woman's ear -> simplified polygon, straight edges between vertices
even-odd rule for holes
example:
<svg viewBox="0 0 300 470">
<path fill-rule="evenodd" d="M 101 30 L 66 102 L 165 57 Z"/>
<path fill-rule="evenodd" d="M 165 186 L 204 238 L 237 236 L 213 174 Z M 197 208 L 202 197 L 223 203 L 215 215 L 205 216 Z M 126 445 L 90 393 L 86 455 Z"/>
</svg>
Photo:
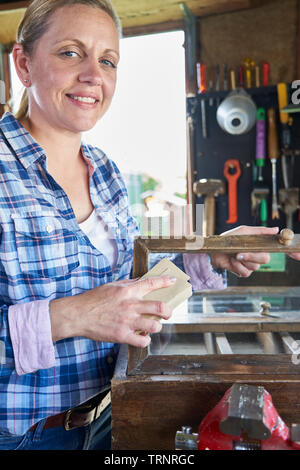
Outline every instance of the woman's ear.
<svg viewBox="0 0 300 470">
<path fill-rule="evenodd" d="M 29 61 L 28 57 L 25 53 L 22 45 L 20 44 L 15 44 L 12 51 L 12 56 L 13 58 L 16 71 L 19 78 L 25 87 L 28 87 L 30 84 L 30 80 Z"/>
</svg>

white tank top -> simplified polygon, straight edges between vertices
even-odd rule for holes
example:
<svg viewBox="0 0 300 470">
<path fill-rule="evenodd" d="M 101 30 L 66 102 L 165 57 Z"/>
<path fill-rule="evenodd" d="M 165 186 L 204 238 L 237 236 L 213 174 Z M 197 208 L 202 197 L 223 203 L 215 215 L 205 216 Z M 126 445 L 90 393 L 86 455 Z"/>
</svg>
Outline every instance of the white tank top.
<svg viewBox="0 0 300 470">
<path fill-rule="evenodd" d="M 117 243 L 108 227 L 104 223 L 102 219 L 95 210 L 94 210 L 90 216 L 83 222 L 78 225 L 81 229 L 89 239 L 91 243 L 95 248 L 106 256 L 113 270 L 115 268 L 117 261 Z"/>
</svg>

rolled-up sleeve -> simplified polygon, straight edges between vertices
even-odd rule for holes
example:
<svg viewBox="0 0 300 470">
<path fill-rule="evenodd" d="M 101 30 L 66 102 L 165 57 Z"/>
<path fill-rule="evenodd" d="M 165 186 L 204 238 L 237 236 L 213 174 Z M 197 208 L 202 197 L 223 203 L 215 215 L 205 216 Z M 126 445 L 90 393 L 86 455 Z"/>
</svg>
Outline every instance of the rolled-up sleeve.
<svg viewBox="0 0 300 470">
<path fill-rule="evenodd" d="M 211 264 L 210 258 L 207 254 L 195 253 L 183 253 L 183 259 L 184 269 L 186 273 L 190 276 L 190 281 L 192 285 L 194 291 L 198 291 L 208 289 L 214 289 L 219 290 L 227 288 L 227 282 L 226 271 L 222 271 L 218 272 L 214 270 Z"/>
<path fill-rule="evenodd" d="M 48 300 L 42 300 L 27 303 L 14 305 L 9 307 L 8 312 L 9 331 L 14 355 L 15 365 L 16 371 L 18 375 L 22 375 L 42 369 L 47 369 L 55 365 L 55 351 L 52 339 L 52 335 Z"/>
</svg>

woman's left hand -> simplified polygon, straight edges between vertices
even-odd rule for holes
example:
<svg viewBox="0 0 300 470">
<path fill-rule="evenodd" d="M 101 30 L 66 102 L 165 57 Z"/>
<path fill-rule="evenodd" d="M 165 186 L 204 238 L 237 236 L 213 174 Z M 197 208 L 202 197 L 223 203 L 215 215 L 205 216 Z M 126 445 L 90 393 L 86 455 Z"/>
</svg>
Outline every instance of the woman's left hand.
<svg viewBox="0 0 300 470">
<path fill-rule="evenodd" d="M 220 253 L 216 254 L 211 254 L 211 261 L 214 269 L 225 269 L 235 274 L 240 277 L 249 277 L 253 272 L 258 270 L 262 264 L 267 264 L 270 260 L 270 255 L 267 253 L 238 253 L 235 255 L 230 255 Z M 276 235 L 280 231 L 278 227 L 269 228 L 267 227 L 261 227 L 241 226 L 225 232 L 220 236 L 239 235 Z M 300 254 L 292 255 L 292 257 L 299 256 L 293 259 L 300 259 Z"/>
</svg>

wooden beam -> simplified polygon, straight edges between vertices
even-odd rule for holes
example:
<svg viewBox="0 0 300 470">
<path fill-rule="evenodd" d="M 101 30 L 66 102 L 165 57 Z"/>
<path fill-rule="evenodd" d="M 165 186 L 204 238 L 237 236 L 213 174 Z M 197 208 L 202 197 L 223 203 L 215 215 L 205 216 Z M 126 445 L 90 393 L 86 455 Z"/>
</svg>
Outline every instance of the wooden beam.
<svg viewBox="0 0 300 470">
<path fill-rule="evenodd" d="M 267 333 L 258 333 L 256 334 L 258 339 L 264 350 L 265 355 L 266 354 L 278 354 L 279 350 L 277 342 L 274 333 L 269 332 Z"/>
<path fill-rule="evenodd" d="M 124 37 L 156 33 L 154 32 L 170 31 L 179 29 L 183 29 L 183 24 L 184 18 L 178 0 L 150 0 L 114 0 L 114 5 L 122 23 Z M 251 8 L 259 5 L 253 0 L 186 0 L 185 3 L 195 17 L 200 17 L 226 13 Z M 31 1 L 14 1 L 10 3 L 6 1 L 0 5 L 0 42 L 6 44 L 14 41 L 19 20 L 19 18 L 15 18 L 16 14 L 22 9 L 26 9 L 30 2 Z M 272 0 L 261 0 L 260 5 L 270 1 Z M 6 14 L 5 18 L 1 18 L 2 14 Z"/>
<path fill-rule="evenodd" d="M 159 0 L 114 0 L 114 5 L 123 25 L 125 28 L 165 22 L 182 19 L 182 12 L 178 0 L 164 0 L 164 3 Z M 185 0 L 184 3 L 194 16 L 199 17 L 207 16 L 251 8 L 251 0 Z"/>
<path fill-rule="evenodd" d="M 295 341 L 293 337 L 287 332 L 281 332 L 280 335 L 286 353 L 294 354 L 295 352 L 295 347 L 292 346 L 295 346 Z"/>
<path fill-rule="evenodd" d="M 22 8 L 27 8 L 30 2 L 31 1 L 15 1 L 17 2 L 5 3 L 0 4 L 0 11 L 5 11 L 14 10 Z"/>
<path fill-rule="evenodd" d="M 214 253 L 231 254 L 251 252 L 254 253 L 284 253 L 288 254 L 295 253 L 300 253 L 300 234 L 296 234 L 291 244 L 287 247 L 279 242 L 279 235 L 240 235 L 214 236 L 204 237 L 200 236 L 182 237 L 152 237 L 154 238 L 138 237 L 135 240 L 135 249 L 137 253 L 137 262 L 142 263 L 145 267 L 148 261 L 144 259 L 150 252 L 157 253 Z"/>
<path fill-rule="evenodd" d="M 143 35 L 154 34 L 158 33 L 176 31 L 184 29 L 184 23 L 182 19 L 178 19 L 180 20 L 176 20 L 159 23 L 147 24 L 128 27 L 125 26 L 123 29 L 123 37 L 130 37 Z"/>
<path fill-rule="evenodd" d="M 208 354 L 215 354 L 216 352 L 214 341 L 213 334 L 209 332 L 203 334 L 204 339 L 204 343 Z"/>
<path fill-rule="evenodd" d="M 261 319 L 258 315 L 251 318 L 251 312 L 249 312 L 249 317 L 235 315 L 234 317 L 227 314 L 221 315 L 214 317 L 206 317 L 202 314 L 193 314 L 193 323 L 188 323 L 191 317 L 187 318 L 186 323 L 172 323 L 172 331 L 174 334 L 193 333 L 267 333 L 271 332 L 276 333 L 283 332 L 296 333 L 300 333 L 300 320 L 298 312 L 296 312 L 287 319 L 269 320 L 271 319 Z M 163 326 L 162 333 L 169 333 L 164 323 Z"/>
<path fill-rule="evenodd" d="M 217 352 L 219 354 L 233 354 L 233 352 L 227 338 L 225 334 L 220 333 L 216 333 L 215 336 Z"/>
</svg>

